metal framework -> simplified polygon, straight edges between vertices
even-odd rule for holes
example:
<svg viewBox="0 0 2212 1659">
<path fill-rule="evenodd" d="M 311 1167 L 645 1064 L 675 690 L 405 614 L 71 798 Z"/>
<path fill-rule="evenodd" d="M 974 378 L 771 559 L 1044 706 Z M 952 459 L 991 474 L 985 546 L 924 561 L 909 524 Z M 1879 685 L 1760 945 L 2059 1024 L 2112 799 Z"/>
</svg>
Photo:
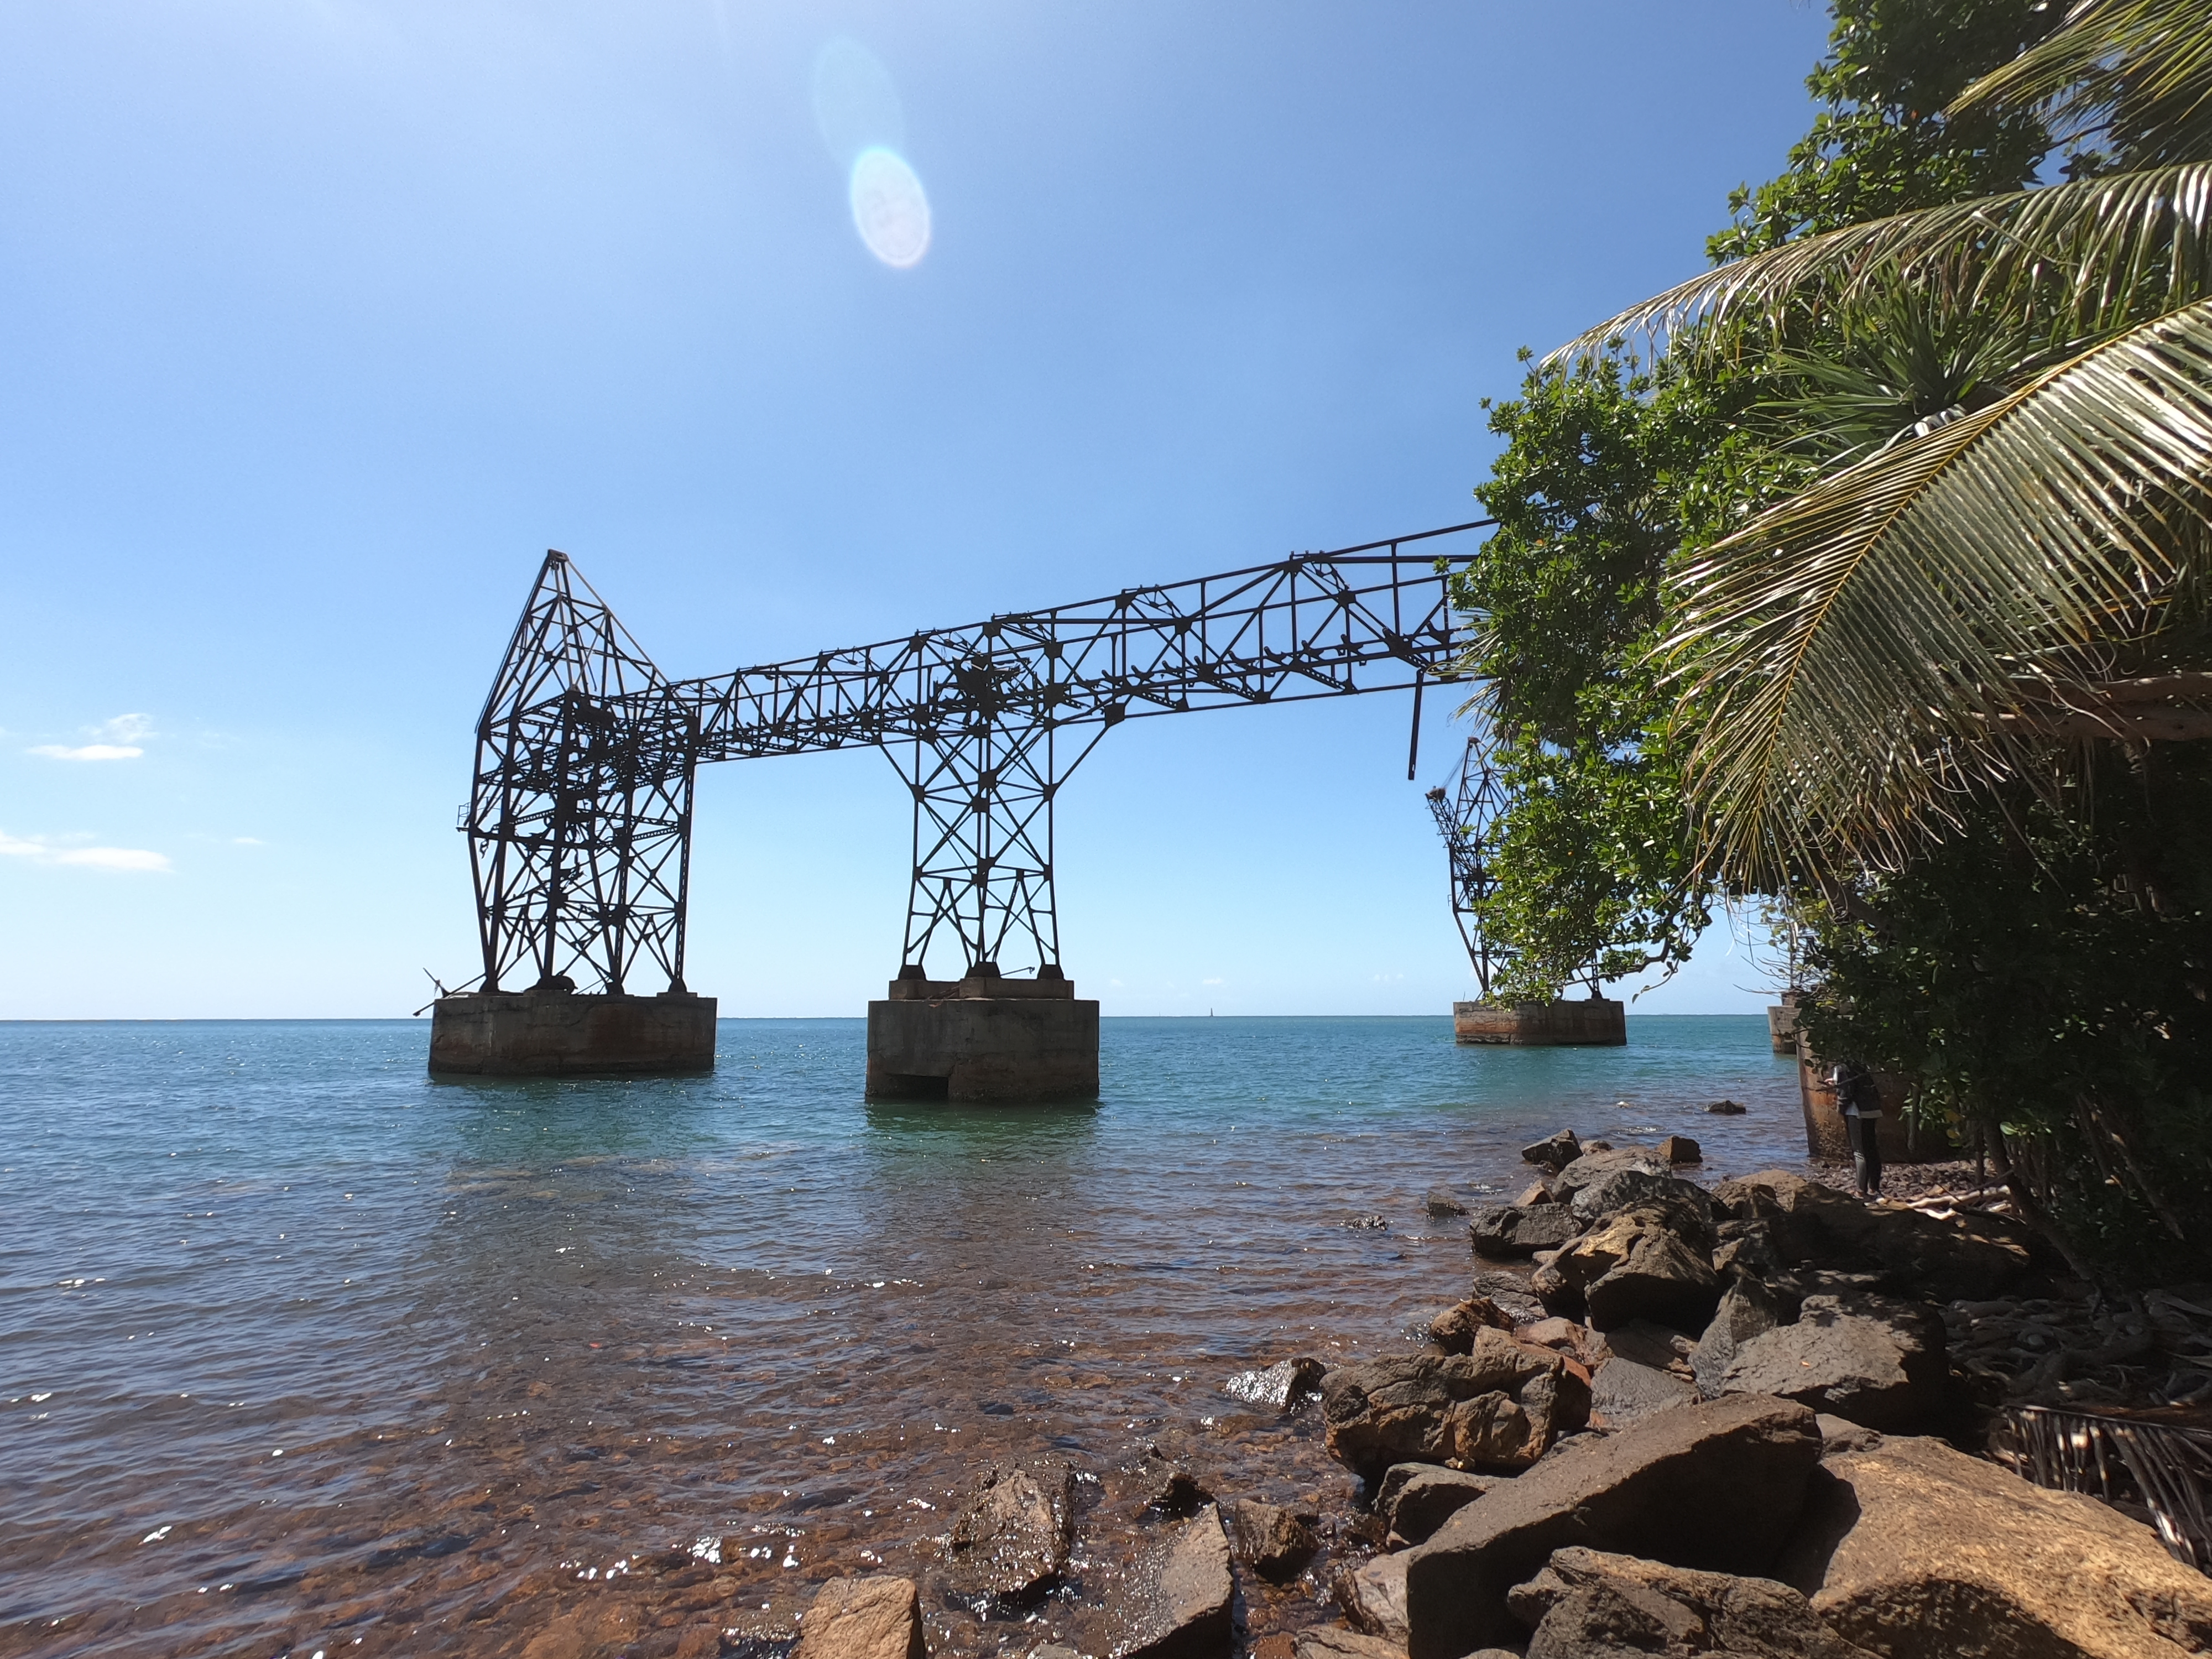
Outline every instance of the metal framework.
<svg viewBox="0 0 2212 1659">
<path fill-rule="evenodd" d="M 1425 797 L 1446 848 L 1449 867 L 1449 896 L 1453 914 L 1486 1002 L 1492 1000 L 1492 975 L 1504 956 L 1483 929 L 1487 902 L 1497 886 L 1494 864 L 1502 816 L 1508 801 L 1480 731 L 1468 739 L 1455 790 L 1432 787 Z"/>
<path fill-rule="evenodd" d="M 1444 577 L 1470 561 L 1480 521 L 1079 603 L 698 679 L 667 681 L 559 552 L 548 554 L 478 726 L 475 792 L 462 817 L 476 873 L 486 989 L 527 967 L 544 982 L 585 976 L 617 991 L 645 957 L 681 988 L 692 786 L 698 763 L 861 746 L 882 747 L 913 794 L 914 860 L 901 971 L 923 974 L 932 946 L 957 947 L 963 972 L 1061 974 L 1052 852 L 1057 791 L 1108 729 L 1133 717 L 1405 689 L 1451 676 L 1459 651 Z"/>
</svg>

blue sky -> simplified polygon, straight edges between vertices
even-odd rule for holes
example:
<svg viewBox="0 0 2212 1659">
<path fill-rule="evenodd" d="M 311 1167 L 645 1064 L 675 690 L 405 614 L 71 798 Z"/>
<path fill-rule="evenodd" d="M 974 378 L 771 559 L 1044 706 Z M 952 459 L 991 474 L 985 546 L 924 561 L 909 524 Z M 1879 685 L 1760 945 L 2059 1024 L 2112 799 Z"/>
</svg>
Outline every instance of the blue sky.
<svg viewBox="0 0 2212 1659">
<path fill-rule="evenodd" d="M 1771 175 L 1812 113 L 1801 82 L 1822 48 L 1826 12 L 1790 0 L 1546 4 L 833 3 L 87 0 L 0 9 L 0 1017 L 369 1016 L 408 1012 L 475 956 L 464 844 L 454 830 L 476 712 L 542 550 L 564 548 L 667 672 L 699 674 L 1465 520 L 1493 447 L 1478 403 L 1517 385 L 1516 347 L 1545 345 L 1695 269 L 1735 183 Z M 1068 971 L 1109 1013 L 1440 1012 L 1468 982 L 1421 793 L 1455 751 L 1448 698 L 1429 698 L 1421 786 L 1405 782 L 1406 700 L 1373 697 L 1138 722 L 1113 732 L 1062 796 L 1058 862 Z M 732 1014 L 854 1014 L 896 966 L 908 849 L 904 793 L 883 757 L 860 752 L 726 765 L 702 775 L 690 979 Z M 1752 973 L 1722 933 L 1639 1012 L 1752 1010 Z M 874 145 L 870 236 L 855 218 L 851 162 Z"/>
</svg>

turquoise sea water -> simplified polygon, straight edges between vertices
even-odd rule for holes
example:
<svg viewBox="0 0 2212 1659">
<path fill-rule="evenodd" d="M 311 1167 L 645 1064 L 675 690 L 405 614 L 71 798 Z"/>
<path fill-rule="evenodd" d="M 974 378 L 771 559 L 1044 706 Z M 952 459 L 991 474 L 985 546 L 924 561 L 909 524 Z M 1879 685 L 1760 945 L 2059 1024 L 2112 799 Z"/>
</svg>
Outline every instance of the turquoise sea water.
<svg viewBox="0 0 2212 1659">
<path fill-rule="evenodd" d="M 727 1564 L 732 1607 L 773 1626 L 820 1577 L 924 1557 L 947 1493 L 981 1461 L 1046 1449 L 1104 1469 L 1163 1432 L 1231 1436 L 1223 1376 L 1297 1351 L 1333 1356 L 1389 1349 L 1424 1311 L 1463 1295 L 1470 1265 L 1462 1223 L 1428 1218 L 1421 1198 L 1437 1183 L 1510 1196 L 1525 1177 L 1517 1147 L 1563 1125 L 1617 1139 L 1695 1134 L 1715 1175 L 1802 1160 L 1794 1075 L 1756 1018 L 1632 1018 L 1626 1049 L 1463 1049 L 1442 1018 L 1106 1020 L 1100 1103 L 1053 1109 L 865 1105 L 861 1021 L 725 1021 L 712 1077 L 629 1081 L 431 1082 L 425 1023 L 0 1024 L 0 1653 L 521 1652 L 543 1629 L 637 1599 L 636 1652 L 656 1651 L 646 1580 L 600 1569 L 740 1529 L 778 1528 L 773 1558 Z M 1308 1498 L 1329 1475 L 1297 1435 L 1246 1429 L 1216 1449 L 1224 1474 Z M 1721 1096 L 1752 1109 L 1738 1118 L 1704 1113 Z"/>
</svg>

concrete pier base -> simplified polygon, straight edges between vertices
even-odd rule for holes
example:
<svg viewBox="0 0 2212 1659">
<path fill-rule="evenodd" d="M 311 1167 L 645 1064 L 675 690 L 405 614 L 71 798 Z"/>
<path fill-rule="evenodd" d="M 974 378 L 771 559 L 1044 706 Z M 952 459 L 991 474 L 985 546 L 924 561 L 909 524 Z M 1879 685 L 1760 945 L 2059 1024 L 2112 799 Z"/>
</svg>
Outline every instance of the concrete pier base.
<svg viewBox="0 0 2212 1659">
<path fill-rule="evenodd" d="M 580 994 L 562 989 L 536 989 L 520 993 L 474 994 L 441 998 L 434 1006 L 428 1070 L 434 1074 L 492 1076 L 648 1075 L 712 1071 L 714 1062 L 717 1000 L 682 992 L 646 995 Z"/>
<path fill-rule="evenodd" d="M 868 1004 L 866 1094 L 870 1100 L 932 1099 L 1003 1103 L 1095 1099 L 1098 1094 L 1099 1004 L 1074 997 L 1073 982 L 1063 979 L 1012 980 L 978 976 L 950 982 L 907 977 L 890 981 L 887 999 Z"/>
<path fill-rule="evenodd" d="M 1495 1004 L 1466 1001 L 1454 1003 L 1454 1036 L 1458 1043 L 1522 1046 L 1621 1046 L 1626 1044 L 1625 1006 L 1616 1000 L 1592 999 L 1540 1003 Z"/>
</svg>

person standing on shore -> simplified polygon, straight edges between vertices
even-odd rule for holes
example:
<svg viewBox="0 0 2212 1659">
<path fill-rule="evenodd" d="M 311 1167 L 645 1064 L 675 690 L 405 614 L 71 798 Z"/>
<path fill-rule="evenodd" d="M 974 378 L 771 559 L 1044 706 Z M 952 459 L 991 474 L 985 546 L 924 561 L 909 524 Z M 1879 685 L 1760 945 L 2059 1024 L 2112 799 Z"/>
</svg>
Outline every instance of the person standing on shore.
<svg viewBox="0 0 2212 1659">
<path fill-rule="evenodd" d="M 1838 1060 L 1831 1069 L 1828 1079 L 1845 1122 L 1847 1143 L 1851 1150 L 1858 1192 L 1863 1198 L 1879 1196 L 1882 1179 L 1882 1165 L 1878 1138 L 1882 1111 L 1879 1087 L 1870 1070 L 1856 1060 Z"/>
</svg>

